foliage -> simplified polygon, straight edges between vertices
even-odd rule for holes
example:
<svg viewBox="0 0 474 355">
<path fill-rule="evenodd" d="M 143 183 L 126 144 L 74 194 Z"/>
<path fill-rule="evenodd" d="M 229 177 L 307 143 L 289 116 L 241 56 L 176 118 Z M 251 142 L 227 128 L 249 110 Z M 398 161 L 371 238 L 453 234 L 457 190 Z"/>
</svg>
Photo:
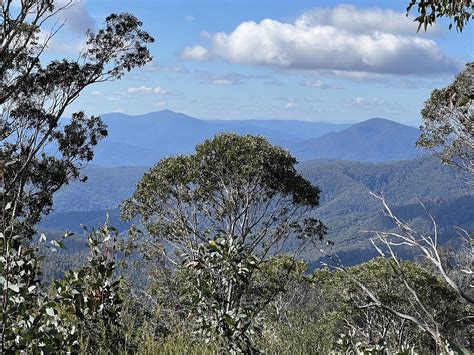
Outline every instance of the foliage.
<svg viewBox="0 0 474 355">
<path fill-rule="evenodd" d="M 60 120 L 66 109 L 80 94 L 85 88 L 94 83 L 117 79 L 133 68 L 142 66 L 152 59 L 145 45 L 153 42 L 153 38 L 140 29 L 142 23 L 131 14 L 113 14 L 107 17 L 103 28 L 94 33 L 89 31 L 87 42 L 77 61 L 57 60 L 44 64 L 41 60 L 49 42 L 60 28 L 55 28 L 41 41 L 40 33 L 53 17 L 73 4 L 71 2 L 58 6 L 54 0 L 43 1 L 27 0 L 17 4 L 12 0 L 4 0 L 1 6 L 0 85 L 0 107 L 2 114 L 0 118 L 0 225 L 2 261 L 2 281 L 0 290 L 3 302 L 0 309 L 1 323 L 0 353 L 22 350 L 38 351 L 39 347 L 59 350 L 68 343 L 62 338 L 74 333 L 74 329 L 60 325 L 61 321 L 40 291 L 38 285 L 38 264 L 37 249 L 31 246 L 35 224 L 51 210 L 53 194 L 70 181 L 80 177 L 80 170 L 93 156 L 93 148 L 108 132 L 99 117 L 89 117 L 83 112 L 74 112 L 69 120 Z"/>
<path fill-rule="evenodd" d="M 38 290 L 40 286 L 37 280 L 38 268 L 38 260 L 35 247 L 12 243 L 9 238 L 14 241 L 22 238 L 22 235 L 0 234 L 0 244 L 4 252 L 0 260 L 0 279 L 2 294 L 2 309 L 9 312 L 1 312 L 2 327 L 1 331 L 2 341 L 2 350 L 12 352 L 30 349 L 37 349 L 38 343 L 49 344 L 50 340 L 45 331 L 44 320 L 48 315 L 43 314 L 44 308 L 38 305 L 38 300 L 41 296 Z"/>
<path fill-rule="evenodd" d="M 225 350 L 250 352 L 255 350 L 252 337 L 259 330 L 255 320 L 259 313 L 278 292 L 261 293 L 259 298 L 253 297 L 254 285 L 252 281 L 255 270 L 273 254 L 299 252 L 306 246 L 322 239 L 325 233 L 325 227 L 321 222 L 309 216 L 310 210 L 319 203 L 319 189 L 313 186 L 295 171 L 296 159 L 283 149 L 271 145 L 263 137 L 241 136 L 233 134 L 221 134 L 198 145 L 194 155 L 180 156 L 163 159 L 141 179 L 135 194 L 123 204 L 123 216 L 129 219 L 139 216 L 152 242 L 149 250 L 162 250 L 165 256 L 174 263 L 181 260 L 190 272 L 184 274 L 190 288 L 184 292 L 177 292 L 190 303 L 189 308 L 202 339 L 215 339 Z M 167 248 L 175 251 L 175 257 L 166 252 Z M 151 253 L 142 247 L 147 244 L 139 243 L 147 255 Z"/>
<path fill-rule="evenodd" d="M 120 333 L 120 321 L 122 306 L 122 301 L 120 289 L 120 280 L 114 280 L 115 260 L 115 245 L 117 241 L 117 231 L 105 224 L 101 229 L 94 231 L 88 235 L 89 256 L 86 265 L 80 269 L 68 271 L 63 279 L 54 282 L 52 286 L 53 292 L 52 298 L 56 305 L 54 311 L 68 324 L 76 329 L 78 334 L 74 344 L 79 350 L 79 345 L 83 343 L 82 350 L 87 352 L 104 347 L 108 353 L 115 353 L 124 347 L 123 334 Z"/>
<path fill-rule="evenodd" d="M 185 260 L 185 266 L 191 270 L 193 280 L 191 292 L 191 308 L 194 314 L 194 319 L 198 326 L 197 330 L 199 338 L 208 341 L 217 337 L 217 342 L 224 341 L 223 349 L 232 352 L 241 352 L 248 353 L 256 351 L 253 344 L 252 338 L 254 334 L 259 332 L 259 328 L 255 323 L 255 318 L 260 310 L 255 298 L 249 297 L 249 286 L 253 274 L 258 266 L 258 259 L 251 255 L 239 239 L 227 238 L 220 238 L 205 245 L 201 245 L 194 259 Z"/>
<path fill-rule="evenodd" d="M 431 337 L 415 324 L 400 318 L 394 315 L 385 309 L 375 307 L 367 296 L 352 279 L 347 277 L 342 270 L 333 272 L 323 269 L 314 273 L 313 280 L 318 287 L 322 290 L 321 297 L 329 307 L 330 312 L 337 312 L 340 322 L 339 327 L 343 329 L 344 338 L 342 342 L 346 346 L 364 348 L 378 347 L 390 353 L 395 352 L 411 351 L 432 352 L 436 347 Z M 416 264 L 409 262 L 402 262 L 402 273 L 416 292 L 424 307 L 432 314 L 442 333 L 449 340 L 465 346 L 472 346 L 466 340 L 470 337 L 469 322 L 466 317 L 467 313 L 459 296 L 442 280 L 432 275 Z M 377 258 L 372 261 L 350 268 L 349 271 L 353 278 L 357 280 L 373 291 L 384 304 L 397 311 L 413 315 L 420 314 L 424 312 L 408 297 L 406 288 L 401 287 L 400 275 L 396 274 L 390 265 L 392 261 L 381 258 Z"/>
<path fill-rule="evenodd" d="M 425 102 L 422 112 L 423 124 L 421 128 L 421 134 L 417 144 L 420 147 L 432 150 L 444 163 L 454 165 L 461 168 L 471 174 L 474 173 L 474 88 L 473 80 L 474 74 L 474 63 L 468 63 L 464 71 L 457 75 L 453 83 L 443 89 L 437 89 L 432 92 L 430 99 Z"/>
<path fill-rule="evenodd" d="M 439 17 L 447 17 L 454 21 L 449 24 L 449 29 L 453 28 L 453 22 L 457 31 L 461 32 L 473 15 L 473 4 L 471 0 L 411 0 L 407 8 L 407 15 L 413 7 L 417 6 L 417 10 L 420 15 L 414 20 L 419 23 L 418 32 L 423 25 L 425 32 L 428 25 L 432 25 Z"/>
<path fill-rule="evenodd" d="M 150 235 L 159 241 L 181 251 L 193 259 L 197 251 L 197 244 L 213 239 L 222 234 L 226 237 L 238 236 L 250 252 L 261 258 L 288 247 L 293 233 L 298 232 L 298 238 L 293 238 L 292 249 L 297 252 L 306 245 L 310 244 L 322 238 L 325 233 L 325 227 L 319 221 L 307 215 L 319 202 L 319 189 L 313 186 L 296 172 L 295 165 L 296 159 L 283 149 L 271 145 L 263 137 L 241 136 L 230 134 L 221 134 L 197 146 L 195 155 L 179 156 L 162 159 L 157 165 L 144 175 L 132 197 L 124 203 L 122 208 L 124 218 L 131 219 L 138 216 Z"/>
</svg>

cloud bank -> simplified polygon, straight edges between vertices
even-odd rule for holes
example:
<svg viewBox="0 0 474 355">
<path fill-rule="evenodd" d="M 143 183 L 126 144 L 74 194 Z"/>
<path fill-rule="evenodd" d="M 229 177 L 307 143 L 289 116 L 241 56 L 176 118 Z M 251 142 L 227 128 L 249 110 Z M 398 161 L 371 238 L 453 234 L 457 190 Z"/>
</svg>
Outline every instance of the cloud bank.
<svg viewBox="0 0 474 355">
<path fill-rule="evenodd" d="M 265 19 L 258 23 L 251 21 L 241 23 L 230 33 L 218 32 L 207 36 L 209 42 L 207 46 L 197 45 L 183 49 L 180 57 L 190 60 L 206 60 L 213 58 L 236 64 L 269 66 L 294 70 L 329 70 L 339 73 L 349 72 L 379 74 L 412 74 L 451 73 L 457 72 L 460 66 L 459 62 L 446 56 L 434 41 L 416 34 L 416 26 L 411 18 L 391 10 L 371 9 L 359 9 L 351 5 L 342 5 L 329 9 L 319 9 L 305 12 L 293 24 L 270 19 Z"/>
</svg>

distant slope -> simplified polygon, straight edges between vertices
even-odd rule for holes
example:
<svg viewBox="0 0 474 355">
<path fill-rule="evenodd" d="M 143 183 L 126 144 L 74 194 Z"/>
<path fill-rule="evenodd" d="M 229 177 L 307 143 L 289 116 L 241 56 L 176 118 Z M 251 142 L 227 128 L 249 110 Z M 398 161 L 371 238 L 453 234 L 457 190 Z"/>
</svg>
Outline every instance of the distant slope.
<svg viewBox="0 0 474 355">
<path fill-rule="evenodd" d="M 349 126 L 336 124 L 298 121 L 259 120 L 236 120 L 232 121 L 220 120 L 209 121 L 197 119 L 187 115 L 167 110 L 136 116 L 130 116 L 118 113 L 104 114 L 102 118 L 108 126 L 109 136 L 97 146 L 93 163 L 102 166 L 115 166 L 122 165 L 141 166 L 145 165 L 150 166 L 165 156 L 190 153 L 194 151 L 195 146 L 204 140 L 222 132 L 230 132 L 241 134 L 261 135 L 267 137 L 271 143 L 287 147 L 310 137 L 318 137 L 329 132 L 339 131 Z"/>
<path fill-rule="evenodd" d="M 453 225 L 474 231 L 474 195 L 462 176 L 457 172 L 440 164 L 438 160 L 430 157 L 421 157 L 414 160 L 384 163 L 365 163 L 346 161 L 318 160 L 301 163 L 298 167 L 301 174 L 322 190 L 321 205 L 315 212 L 315 216 L 323 220 L 329 229 L 328 238 L 336 242 L 336 250 L 347 250 L 346 257 L 350 258 L 350 250 L 357 248 L 367 248 L 367 243 L 360 243 L 368 238 L 364 231 L 371 230 L 386 230 L 393 227 L 387 218 L 383 216 L 380 202 L 371 196 L 368 192 L 383 193 L 395 212 L 418 229 L 429 232 L 431 226 L 428 216 L 419 203 L 417 199 L 421 200 L 435 217 L 438 223 L 444 240 L 456 234 Z M 138 181 L 146 169 L 142 167 L 127 167 L 105 168 L 91 167 L 85 172 L 90 178 L 85 184 L 73 183 L 55 196 L 55 213 L 47 217 L 41 227 L 51 229 L 80 231 L 80 223 L 94 226 L 105 219 L 105 210 L 110 210 L 111 219 L 121 228 L 125 228 L 125 224 L 119 224 L 117 208 L 120 202 L 132 194 Z M 305 255 L 313 260 L 321 256 L 317 254 Z M 359 250 L 358 258 L 364 257 Z"/>
<path fill-rule="evenodd" d="M 140 166 L 149 166 L 153 164 L 157 161 L 162 158 L 162 154 L 153 150 L 129 144 L 116 142 L 107 139 L 99 144 L 94 150 L 94 163 L 98 163 L 98 165 L 110 167 L 127 165 Z"/>
<path fill-rule="evenodd" d="M 276 131 L 285 132 L 287 139 L 296 140 L 300 141 L 318 137 L 331 132 L 338 132 L 351 126 L 350 124 L 338 124 L 315 122 L 292 120 L 276 120 L 250 119 L 248 120 L 211 120 L 207 122 L 217 123 L 221 125 L 226 125 L 230 127 L 233 125 L 245 123 L 246 126 L 252 126 Z"/>
<path fill-rule="evenodd" d="M 419 131 L 415 128 L 397 123 L 389 120 L 378 118 L 374 118 L 351 126 L 339 132 L 332 132 L 317 138 L 306 140 L 295 144 L 290 147 L 291 152 L 302 161 L 322 158 L 360 161 L 367 162 L 377 162 L 412 159 L 421 154 L 415 147 L 415 143 L 419 135 Z"/>
<path fill-rule="evenodd" d="M 402 218 L 409 221 L 422 230 L 429 231 L 431 226 L 430 220 L 418 201 L 422 201 L 433 215 L 446 235 L 453 235 L 456 231 L 451 227 L 456 226 L 474 230 L 474 195 L 472 190 L 466 183 L 465 178 L 456 171 L 441 164 L 433 157 L 424 157 L 407 161 L 384 163 L 366 163 L 343 161 L 316 160 L 300 164 L 299 169 L 302 175 L 322 190 L 321 204 L 317 212 L 329 228 L 332 238 L 343 243 L 348 240 L 359 239 L 365 235 L 362 231 L 375 230 L 382 230 L 393 227 L 381 212 L 382 207 L 379 201 L 370 195 L 370 191 L 383 195 L 396 213 Z"/>
<path fill-rule="evenodd" d="M 54 195 L 53 205 L 56 212 L 62 212 L 79 211 L 83 212 L 88 211 L 103 210 L 117 208 L 119 203 L 130 196 L 135 190 L 136 184 L 141 178 L 148 168 L 142 167 L 121 166 L 109 168 L 90 166 L 82 171 L 83 175 L 89 177 L 85 183 L 78 182 L 74 182 L 64 187 Z"/>
</svg>

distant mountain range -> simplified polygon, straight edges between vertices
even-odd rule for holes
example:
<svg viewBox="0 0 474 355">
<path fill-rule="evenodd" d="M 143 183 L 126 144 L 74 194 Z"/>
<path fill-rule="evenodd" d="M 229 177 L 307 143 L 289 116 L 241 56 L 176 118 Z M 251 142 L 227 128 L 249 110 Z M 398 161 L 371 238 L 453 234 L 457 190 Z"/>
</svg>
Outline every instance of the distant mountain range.
<svg viewBox="0 0 474 355">
<path fill-rule="evenodd" d="M 301 161 L 323 158 L 378 162 L 415 158 L 420 153 L 414 148 L 419 131 L 414 128 L 383 119 L 371 119 L 354 125 L 325 123 L 291 120 L 202 120 L 168 110 L 163 110 L 137 116 L 131 116 L 118 113 L 105 114 L 101 116 L 108 126 L 109 136 L 96 147 L 95 152 L 94 164 L 107 167 L 120 166 L 150 166 L 165 156 L 192 153 L 196 144 L 221 132 L 230 132 L 242 134 L 262 135 L 274 144 L 280 145 L 288 149 Z"/>
<path fill-rule="evenodd" d="M 290 146 L 291 152 L 302 161 L 310 160 L 320 158 L 350 160 L 369 162 L 380 162 L 398 160 L 405 160 L 413 158 L 422 153 L 415 147 L 415 143 L 419 136 L 419 130 L 412 127 L 400 124 L 389 120 L 378 118 L 374 118 L 351 126 L 339 132 L 332 132 L 319 137 L 306 140 Z"/>
</svg>

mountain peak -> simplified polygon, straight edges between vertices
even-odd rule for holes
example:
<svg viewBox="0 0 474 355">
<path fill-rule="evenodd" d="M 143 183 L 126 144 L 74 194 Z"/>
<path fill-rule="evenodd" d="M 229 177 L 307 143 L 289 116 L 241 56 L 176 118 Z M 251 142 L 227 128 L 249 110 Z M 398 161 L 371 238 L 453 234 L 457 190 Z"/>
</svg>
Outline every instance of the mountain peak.
<svg viewBox="0 0 474 355">
<path fill-rule="evenodd" d="M 415 144 L 420 132 L 415 128 L 398 123 L 387 119 L 379 118 L 373 118 L 368 120 L 355 124 L 339 132 L 330 133 L 318 138 L 305 141 L 299 143 L 293 147 L 293 151 L 300 160 L 307 160 L 319 158 L 325 158 L 374 162 L 378 162 L 390 160 L 401 160 L 415 158 L 419 153 L 416 149 Z"/>
</svg>

